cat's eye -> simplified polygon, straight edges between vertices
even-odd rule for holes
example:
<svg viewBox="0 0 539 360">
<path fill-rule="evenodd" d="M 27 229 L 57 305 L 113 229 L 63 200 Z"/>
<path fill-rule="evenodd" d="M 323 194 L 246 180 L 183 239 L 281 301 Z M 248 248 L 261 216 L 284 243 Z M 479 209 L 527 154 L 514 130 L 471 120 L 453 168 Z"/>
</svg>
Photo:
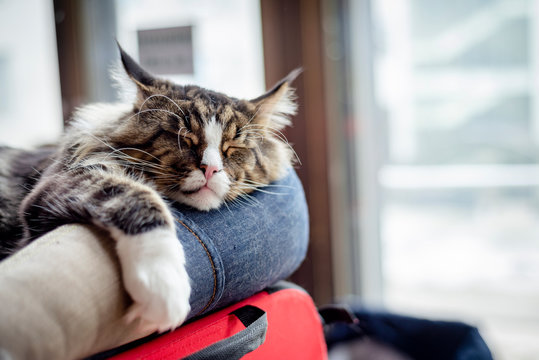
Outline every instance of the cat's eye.
<svg viewBox="0 0 539 360">
<path fill-rule="evenodd" d="M 238 143 L 239 142 L 225 142 L 222 149 L 223 153 L 226 157 L 230 157 L 235 151 L 246 149 L 247 147 L 246 145 Z"/>
<path fill-rule="evenodd" d="M 192 133 L 187 131 L 186 133 L 185 131 L 181 133 L 181 140 L 183 144 L 181 145 L 185 145 L 185 147 L 190 149 L 191 148 L 198 145 L 198 138 Z M 177 140 L 180 141 L 180 139 Z"/>
<path fill-rule="evenodd" d="M 187 148 L 191 148 L 193 144 L 192 140 L 190 138 L 186 137 L 182 137 L 182 139 Z"/>
<path fill-rule="evenodd" d="M 231 157 L 234 152 L 238 150 L 238 148 L 236 147 L 229 146 L 224 153 L 227 158 Z"/>
<path fill-rule="evenodd" d="M 242 128 L 240 127 L 239 126 L 236 130 L 235 136 L 234 136 L 233 140 L 235 140 L 239 139 L 240 135 L 241 137 L 242 132 Z"/>
</svg>

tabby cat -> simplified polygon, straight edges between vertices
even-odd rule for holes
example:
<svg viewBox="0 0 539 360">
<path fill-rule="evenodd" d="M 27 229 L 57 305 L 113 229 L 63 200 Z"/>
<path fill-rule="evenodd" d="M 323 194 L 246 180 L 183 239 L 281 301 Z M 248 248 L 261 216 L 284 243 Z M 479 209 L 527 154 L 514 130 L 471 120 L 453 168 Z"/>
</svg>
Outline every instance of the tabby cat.
<svg viewBox="0 0 539 360">
<path fill-rule="evenodd" d="M 280 133 L 296 110 L 291 82 L 300 73 L 295 70 L 264 95 L 252 100 L 241 100 L 195 86 L 182 86 L 151 76 L 120 48 L 121 61 L 128 77 L 137 86 L 136 98 L 130 104 L 94 104 L 79 109 L 59 144 L 30 151 L 0 147 L 0 255 L 7 256 L 42 234 L 66 223 L 90 223 L 108 231 L 115 242 L 121 265 L 124 285 L 134 302 L 127 315 L 128 320 L 140 318 L 144 324 L 160 332 L 175 328 L 183 322 L 190 310 L 189 299 L 191 290 L 182 247 L 176 236 L 173 218 L 168 203 L 174 200 L 203 211 L 217 208 L 227 201 L 233 200 L 283 176 L 292 159 L 292 151 Z"/>
</svg>

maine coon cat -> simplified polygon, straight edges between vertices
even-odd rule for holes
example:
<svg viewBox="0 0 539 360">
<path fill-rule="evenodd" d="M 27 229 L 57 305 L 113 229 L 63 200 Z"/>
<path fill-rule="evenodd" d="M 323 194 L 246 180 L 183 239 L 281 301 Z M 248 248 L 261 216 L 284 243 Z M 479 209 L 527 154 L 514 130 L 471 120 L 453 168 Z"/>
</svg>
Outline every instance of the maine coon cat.
<svg viewBox="0 0 539 360">
<path fill-rule="evenodd" d="M 281 177 L 292 162 L 292 150 L 283 140 L 280 133 L 296 110 L 291 82 L 299 73 L 295 70 L 265 94 L 252 100 L 241 100 L 195 86 L 183 86 L 153 77 L 120 48 L 121 60 L 126 73 L 137 89 L 136 99 L 129 104 L 94 104 L 79 109 L 59 144 L 30 151 L 0 147 L 0 257 L 7 256 L 42 234 L 66 223 L 90 223 L 107 230 L 115 241 L 121 265 L 124 285 L 134 302 L 127 315 L 128 320 L 140 318 L 145 325 L 159 331 L 173 329 L 182 323 L 190 310 L 189 299 L 191 288 L 185 266 L 185 255 L 176 235 L 173 218 L 168 203 L 174 200 L 204 211 L 218 208 L 226 201 L 231 201 Z"/>
</svg>

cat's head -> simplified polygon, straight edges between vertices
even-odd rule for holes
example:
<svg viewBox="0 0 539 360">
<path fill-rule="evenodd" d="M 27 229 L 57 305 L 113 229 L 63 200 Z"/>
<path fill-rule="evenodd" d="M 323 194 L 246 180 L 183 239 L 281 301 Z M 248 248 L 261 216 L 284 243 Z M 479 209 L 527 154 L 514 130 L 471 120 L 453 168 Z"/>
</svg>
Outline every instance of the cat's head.
<svg viewBox="0 0 539 360">
<path fill-rule="evenodd" d="M 283 176 L 293 159 L 293 151 L 280 131 L 290 123 L 290 116 L 296 113 L 294 90 L 289 85 L 301 71 L 295 70 L 264 94 L 251 100 L 241 100 L 196 86 L 181 86 L 155 77 L 148 73 L 120 48 L 122 64 L 130 80 L 136 84 L 137 94 L 132 113 L 128 115 L 123 126 L 123 147 L 137 150 L 127 150 L 130 156 L 144 161 L 145 173 L 161 193 L 172 199 L 189 205 L 201 210 L 210 210 L 218 207 L 225 201 L 233 200 Z"/>
</svg>

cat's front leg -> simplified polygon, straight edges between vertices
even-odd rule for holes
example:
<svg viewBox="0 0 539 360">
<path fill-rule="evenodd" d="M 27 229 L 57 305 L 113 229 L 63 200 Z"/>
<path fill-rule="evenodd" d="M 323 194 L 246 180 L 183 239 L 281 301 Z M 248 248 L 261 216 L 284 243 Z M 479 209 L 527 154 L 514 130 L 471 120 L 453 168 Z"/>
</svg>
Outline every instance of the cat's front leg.
<svg viewBox="0 0 539 360">
<path fill-rule="evenodd" d="M 186 318 L 190 310 L 189 300 L 191 289 L 187 272 L 185 268 L 185 256 L 182 245 L 177 238 L 172 215 L 166 204 L 156 191 L 147 185 L 118 172 L 110 170 L 104 171 L 94 167 L 82 167 L 65 173 L 60 172 L 48 177 L 43 177 L 21 206 L 21 218 L 24 223 L 28 238 L 33 238 L 62 224 L 80 222 L 92 223 L 110 232 L 116 243 L 117 253 L 120 261 L 124 285 L 134 302 L 127 315 L 128 320 L 141 319 L 144 328 L 162 332 L 179 326 Z"/>
<path fill-rule="evenodd" d="M 183 249 L 175 235 L 174 231 L 164 228 L 158 228 L 141 234 L 128 236 L 120 233 L 113 235 L 117 240 L 117 251 L 121 264 L 124 286 L 135 302 L 130 309 L 126 318 L 129 322 L 137 318 L 141 319 L 143 328 L 161 332 L 175 328 L 184 321 L 190 310 L 189 302 L 190 288 L 189 279 L 185 267 L 185 257 Z"/>
</svg>

